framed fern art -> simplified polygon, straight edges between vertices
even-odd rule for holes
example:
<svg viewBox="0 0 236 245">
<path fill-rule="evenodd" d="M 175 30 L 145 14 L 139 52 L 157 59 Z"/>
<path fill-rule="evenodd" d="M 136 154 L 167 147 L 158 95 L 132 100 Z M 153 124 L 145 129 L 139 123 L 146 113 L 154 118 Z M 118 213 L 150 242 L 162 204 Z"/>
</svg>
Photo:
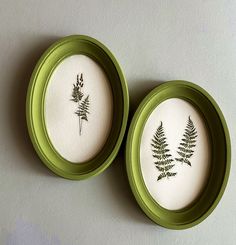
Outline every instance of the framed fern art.
<svg viewBox="0 0 236 245">
<path fill-rule="evenodd" d="M 28 90 L 26 109 L 27 123 L 30 136 L 33 144 L 39 156 L 46 165 L 54 172 L 63 177 L 71 179 L 83 179 L 97 174 L 104 170 L 112 161 L 116 155 L 123 139 L 127 121 L 129 104 L 128 97 L 128 92 L 126 82 L 120 67 L 112 53 L 102 44 L 96 40 L 90 37 L 79 35 L 75 35 L 61 39 L 50 47 L 43 55 L 36 66 L 32 75 Z"/>
<path fill-rule="evenodd" d="M 192 83 L 183 81 L 171 81 L 163 84 L 154 89 L 142 102 L 138 108 L 132 120 L 128 135 L 126 149 L 126 164 L 130 184 L 137 201 L 146 214 L 154 221 L 162 226 L 173 229 L 185 229 L 197 224 L 207 217 L 215 207 L 219 201 L 224 191 L 228 178 L 230 166 L 230 142 L 229 135 L 226 123 L 222 113 L 213 98 L 204 90 L 200 87 Z"/>
</svg>

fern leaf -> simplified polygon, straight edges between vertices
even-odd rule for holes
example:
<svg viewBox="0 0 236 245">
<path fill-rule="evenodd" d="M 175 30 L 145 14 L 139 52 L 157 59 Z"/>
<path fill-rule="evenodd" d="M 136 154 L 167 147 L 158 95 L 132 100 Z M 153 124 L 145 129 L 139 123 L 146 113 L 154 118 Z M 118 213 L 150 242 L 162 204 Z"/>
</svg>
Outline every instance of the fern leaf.
<svg viewBox="0 0 236 245">
<path fill-rule="evenodd" d="M 165 168 L 164 167 L 156 166 L 156 167 L 160 172 L 164 172 L 165 170 Z"/>
<path fill-rule="evenodd" d="M 158 176 L 157 181 L 162 179 L 163 178 L 167 176 L 166 173 L 162 173 Z"/>
<path fill-rule="evenodd" d="M 79 102 L 82 98 L 84 94 L 80 91 L 80 88 L 77 84 L 73 84 L 72 97 L 72 99 L 71 100 L 75 102 Z"/>
<path fill-rule="evenodd" d="M 177 152 L 180 157 L 181 158 L 175 158 L 175 160 L 179 162 L 189 164 L 187 165 L 191 166 L 191 162 L 189 160 L 193 155 L 194 151 L 194 147 L 197 145 L 195 143 L 197 142 L 196 139 L 198 135 L 197 136 L 197 131 L 192 120 L 191 119 L 189 115 L 186 128 L 178 148 Z"/>
<path fill-rule="evenodd" d="M 178 173 L 168 172 L 167 172 L 167 176 L 169 177 L 174 176 Z"/>
<path fill-rule="evenodd" d="M 177 151 L 177 152 L 180 156 L 184 158 L 185 157 L 185 153 L 181 151 Z"/>
<path fill-rule="evenodd" d="M 183 158 L 175 158 L 176 161 L 183 162 Z"/>
<path fill-rule="evenodd" d="M 173 159 L 165 159 L 167 160 L 163 160 L 154 162 L 155 164 L 162 165 L 166 165 L 171 163 L 172 161 L 173 163 Z"/>
<path fill-rule="evenodd" d="M 78 111 L 77 109 L 76 115 L 77 113 L 79 117 L 80 116 L 82 120 L 84 120 L 88 121 L 87 114 L 89 114 L 89 94 L 81 103 L 79 106 Z"/>
<path fill-rule="evenodd" d="M 187 159 L 185 158 L 183 161 L 189 165 L 190 166 L 191 166 L 191 162 Z"/>
<path fill-rule="evenodd" d="M 190 153 L 185 155 L 186 158 L 190 158 L 193 154 L 194 153 Z"/>
<path fill-rule="evenodd" d="M 172 164 L 173 161 L 172 156 L 169 152 L 170 151 L 168 148 L 168 143 L 165 141 L 168 139 L 166 139 L 163 127 L 163 124 L 162 121 L 156 131 L 151 140 L 151 145 L 153 154 L 152 155 L 156 160 L 154 163 L 158 171 L 162 173 L 158 176 L 157 180 L 160 180 L 166 177 L 168 178 L 167 171 L 174 167 L 175 164 Z M 172 176 L 177 175 L 174 172 Z"/>
<path fill-rule="evenodd" d="M 165 166 L 165 171 L 167 171 L 174 167 L 176 165 L 172 164 L 171 165 Z"/>
</svg>

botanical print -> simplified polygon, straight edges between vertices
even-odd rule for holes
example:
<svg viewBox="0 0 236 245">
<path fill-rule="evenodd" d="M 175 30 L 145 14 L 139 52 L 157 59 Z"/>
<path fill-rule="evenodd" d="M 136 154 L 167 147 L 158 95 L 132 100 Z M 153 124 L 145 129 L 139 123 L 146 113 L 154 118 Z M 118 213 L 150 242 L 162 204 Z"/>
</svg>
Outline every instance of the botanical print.
<svg viewBox="0 0 236 245">
<path fill-rule="evenodd" d="M 180 157 L 181 158 L 175 158 L 175 160 L 181 162 L 181 163 L 185 163 L 191 166 L 191 163 L 189 159 L 191 158 L 194 152 L 193 148 L 194 149 L 196 145 L 197 132 L 192 120 L 191 119 L 189 115 L 187 125 L 185 129 L 185 131 L 181 140 L 180 146 L 177 148 L 179 149 L 177 152 Z"/>
<path fill-rule="evenodd" d="M 152 155 L 156 160 L 154 163 L 156 167 L 160 173 L 157 179 L 157 181 L 162 179 L 166 177 L 167 179 L 172 176 L 174 176 L 178 173 L 169 171 L 175 166 L 175 164 L 169 149 L 168 148 L 167 139 L 164 132 L 162 120 L 160 125 L 157 129 L 151 140 L 152 151 L 153 155 Z M 182 138 L 178 148 L 177 153 L 180 157 L 175 159 L 176 161 L 188 164 L 190 167 L 191 165 L 190 159 L 195 151 L 193 150 L 196 145 L 197 131 L 189 115 L 185 131 Z"/>
<path fill-rule="evenodd" d="M 170 171 L 174 166 L 175 164 L 171 163 L 175 160 L 172 159 L 172 155 L 169 153 L 167 152 L 171 151 L 167 148 L 168 146 L 165 135 L 163 127 L 163 123 L 161 122 L 160 126 L 157 129 L 152 139 L 152 143 L 151 143 L 153 155 L 153 157 L 157 160 L 153 163 L 155 163 L 157 169 L 161 172 L 157 179 L 157 180 L 161 180 L 163 178 L 168 178 L 177 174 L 176 172 L 172 172 Z"/>
<path fill-rule="evenodd" d="M 77 79 L 76 84 L 73 84 L 72 97 L 72 101 L 78 104 L 78 107 L 75 113 L 79 118 L 79 135 L 81 135 L 82 131 L 82 127 L 83 121 L 88 121 L 89 107 L 90 103 L 89 99 L 89 95 L 87 95 L 84 99 L 84 94 L 82 91 L 82 89 L 84 85 L 83 76 L 83 72 L 82 74 L 81 72 L 80 77 L 78 73 L 77 75 Z"/>
</svg>

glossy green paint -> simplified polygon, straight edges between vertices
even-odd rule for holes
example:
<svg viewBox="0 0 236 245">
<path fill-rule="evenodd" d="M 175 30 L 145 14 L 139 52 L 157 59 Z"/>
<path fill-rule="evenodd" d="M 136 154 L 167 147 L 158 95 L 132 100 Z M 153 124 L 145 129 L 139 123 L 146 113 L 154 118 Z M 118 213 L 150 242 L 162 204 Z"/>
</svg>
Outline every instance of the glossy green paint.
<svg viewBox="0 0 236 245">
<path fill-rule="evenodd" d="M 38 62 L 32 74 L 30 83 L 28 88 L 26 106 L 26 116 L 28 129 L 31 140 L 36 151 L 43 162 L 55 173 L 65 178 L 78 180 L 99 174 L 109 166 L 117 154 L 125 133 L 129 108 L 129 103 L 128 90 L 125 78 L 119 65 L 112 53 L 102 44 L 96 40 L 90 37 L 81 35 L 74 35 L 63 38 L 51 46 L 42 56 Z M 45 92 L 52 73 L 61 61 L 70 56 L 76 54 L 84 54 L 96 61 L 102 67 L 108 78 L 112 89 L 114 105 L 113 122 L 110 134 L 103 148 L 92 160 L 77 164 L 72 163 L 64 159 L 54 148 L 50 141 L 45 125 L 44 110 Z"/>
<path fill-rule="evenodd" d="M 192 83 L 184 81 L 169 81 L 157 87 L 148 94 L 141 103 L 134 115 L 129 129 L 126 146 L 126 166 L 130 185 L 133 193 L 138 203 L 148 217 L 161 226 L 172 229 L 184 229 L 189 228 L 203 221 L 214 209 L 220 200 L 222 196 L 226 186 L 230 170 L 231 147 L 229 134 L 225 120 L 221 111 L 212 97 L 204 90 L 200 87 Z M 180 98 L 189 102 L 199 110 L 205 121 L 209 131 L 211 146 L 211 168 L 209 178 L 204 190 L 194 203 L 183 209 L 174 211 L 163 208 L 152 198 L 146 187 L 142 176 L 140 164 L 140 143 L 142 134 L 146 121 L 154 109 L 162 102 L 170 98 Z"/>
</svg>

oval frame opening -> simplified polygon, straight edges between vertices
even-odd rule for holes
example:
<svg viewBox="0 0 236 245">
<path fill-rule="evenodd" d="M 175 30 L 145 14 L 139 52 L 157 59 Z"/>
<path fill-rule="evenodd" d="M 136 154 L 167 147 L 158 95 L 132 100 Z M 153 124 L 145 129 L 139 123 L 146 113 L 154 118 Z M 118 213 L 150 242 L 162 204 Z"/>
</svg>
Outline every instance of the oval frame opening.
<svg viewBox="0 0 236 245">
<path fill-rule="evenodd" d="M 208 129 L 204 118 L 201 112 L 191 103 L 182 99 L 176 98 L 171 98 L 163 101 L 152 111 L 145 123 L 140 142 L 140 160 L 141 170 L 146 187 L 153 198 L 159 205 L 169 210 L 180 210 L 192 204 L 200 195 L 208 181 L 211 165 L 211 147 L 212 143 L 208 133 Z"/>
</svg>

